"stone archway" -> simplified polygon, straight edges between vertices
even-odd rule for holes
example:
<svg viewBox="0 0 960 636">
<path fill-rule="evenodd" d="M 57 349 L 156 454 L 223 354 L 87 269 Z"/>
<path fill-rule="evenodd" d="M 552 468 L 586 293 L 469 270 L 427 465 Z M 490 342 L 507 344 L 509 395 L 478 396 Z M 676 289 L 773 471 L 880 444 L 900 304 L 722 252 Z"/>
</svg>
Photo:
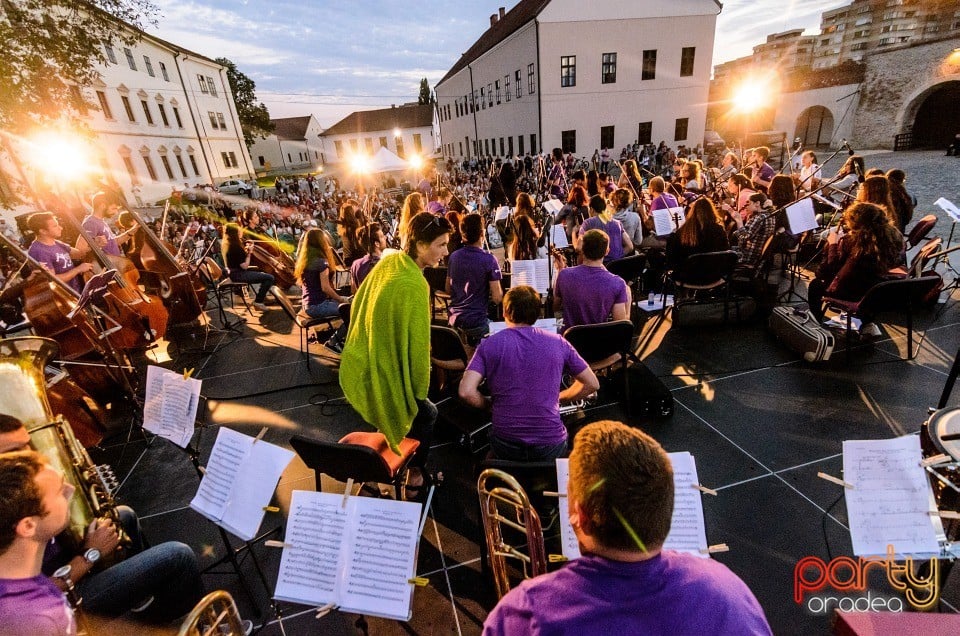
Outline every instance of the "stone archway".
<svg viewBox="0 0 960 636">
<path fill-rule="evenodd" d="M 920 148 L 944 148 L 952 142 L 956 134 L 960 133 L 960 81 L 947 81 L 933 86 L 917 97 L 911 105 L 909 111 L 912 115 L 913 146 Z"/>
<path fill-rule="evenodd" d="M 830 144 L 834 129 L 834 119 L 830 110 L 822 106 L 813 106 L 803 110 L 797 118 L 794 137 L 799 138 L 804 146 L 826 146 Z"/>
</svg>

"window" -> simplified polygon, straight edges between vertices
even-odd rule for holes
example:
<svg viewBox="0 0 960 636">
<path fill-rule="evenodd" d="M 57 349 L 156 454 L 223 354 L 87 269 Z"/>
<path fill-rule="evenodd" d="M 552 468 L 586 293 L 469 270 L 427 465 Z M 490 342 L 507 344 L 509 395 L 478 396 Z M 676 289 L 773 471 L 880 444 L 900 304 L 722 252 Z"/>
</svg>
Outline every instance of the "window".
<svg viewBox="0 0 960 636">
<path fill-rule="evenodd" d="M 182 159 L 180 155 L 174 155 L 179 168 L 184 178 L 188 176 L 185 166 Z"/>
<path fill-rule="evenodd" d="M 357 139 L 350 139 L 349 141 L 351 149 L 355 154 L 358 150 L 358 143 Z"/>
<path fill-rule="evenodd" d="M 510 78 L 509 74 L 504 76 L 504 93 L 506 102 L 511 102 L 511 91 Z"/>
<path fill-rule="evenodd" d="M 382 135 L 379 139 L 380 148 L 381 147 L 386 148 L 388 143 L 387 137 L 383 136 Z"/>
<path fill-rule="evenodd" d="M 485 155 L 489 156 L 490 152 L 489 143 L 490 139 L 484 139 L 484 155 Z"/>
<path fill-rule="evenodd" d="M 136 121 L 129 99 L 126 95 L 121 95 L 121 99 L 129 121 L 132 122 L 136 122 Z"/>
<path fill-rule="evenodd" d="M 528 94 L 532 94 L 536 92 L 535 79 L 535 66 L 533 63 L 529 63 L 527 68 L 528 90 Z"/>
<path fill-rule="evenodd" d="M 174 176 L 172 168 L 166 155 L 161 155 L 160 158 L 165 171 L 168 177 L 168 179 L 173 180 Z"/>
<path fill-rule="evenodd" d="M 338 157 L 342 157 L 344 156 L 343 147 L 342 141 L 338 140 L 334 142 L 336 152 L 337 152 Z"/>
<path fill-rule="evenodd" d="M 656 73 L 657 50 L 644 50 L 642 57 L 642 71 L 641 80 L 654 80 Z"/>
<path fill-rule="evenodd" d="M 637 144 L 648 144 L 652 143 L 652 122 L 640 122 L 638 128 L 638 133 Z"/>
<path fill-rule="evenodd" d="M 151 112 L 150 111 L 148 103 L 146 100 L 141 100 L 141 104 L 145 114 L 146 118 L 148 124 L 152 125 L 154 124 Z"/>
<path fill-rule="evenodd" d="M 482 86 L 480 92 L 480 109 L 485 110 L 486 106 L 485 90 Z"/>
<path fill-rule="evenodd" d="M 216 85 L 212 77 L 207 76 L 207 86 L 210 94 L 215 97 L 218 95 L 216 88 Z"/>
<path fill-rule="evenodd" d="M 208 116 L 210 121 L 211 127 L 215 129 L 220 129 L 217 121 L 216 114 L 212 111 L 208 111 Z"/>
<path fill-rule="evenodd" d="M 226 125 L 224 115 L 218 111 L 217 116 L 217 120 L 219 124 L 220 129 L 224 130 L 228 130 Z"/>
<path fill-rule="evenodd" d="M 487 87 L 488 105 L 492 108 L 494 104 L 494 97 L 493 93 L 492 84 L 488 84 Z"/>
<path fill-rule="evenodd" d="M 148 174 L 153 181 L 157 181 L 158 179 L 156 171 L 151 158 L 145 155 L 143 157 L 144 163 L 147 169 Z"/>
<path fill-rule="evenodd" d="M 421 134 L 417 133 L 413 133 L 413 142 L 415 151 L 418 153 L 422 152 L 422 143 Z"/>
<path fill-rule="evenodd" d="M 146 70 L 149 76 L 155 77 L 155 73 L 151 61 L 148 56 L 144 55 L 143 57 Z"/>
<path fill-rule="evenodd" d="M 238 167 L 238 162 L 236 157 L 235 152 L 231 151 L 228 154 L 228 158 L 230 162 L 230 167 Z"/>
<path fill-rule="evenodd" d="M 365 147 L 367 152 L 371 155 L 374 153 L 373 140 L 372 138 L 366 138 L 365 141 Z"/>
<path fill-rule="evenodd" d="M 694 75 L 695 57 L 696 47 L 683 47 L 681 53 L 680 77 L 686 77 Z"/>
<path fill-rule="evenodd" d="M 518 155 L 524 155 L 525 153 L 524 142 L 525 140 L 522 134 L 517 136 L 518 146 Z"/>
<path fill-rule="evenodd" d="M 164 126 L 169 127 L 169 122 L 165 107 L 163 104 L 158 104 L 159 113 Z"/>
<path fill-rule="evenodd" d="M 262 156 L 258 156 L 258 162 L 260 167 L 264 167 L 266 162 L 265 161 L 265 157 L 261 155 Z"/>
<path fill-rule="evenodd" d="M 397 136 L 396 141 L 396 153 L 400 158 L 404 158 L 404 150 L 402 137 Z"/>
<path fill-rule="evenodd" d="M 201 92 L 205 94 L 209 93 L 207 86 L 206 78 L 202 75 L 198 75 L 198 81 Z"/>
<path fill-rule="evenodd" d="M 135 60 L 131 49 L 125 47 L 124 50 L 125 56 L 127 60 L 128 65 L 130 69 L 136 71 L 137 69 Z"/>
<path fill-rule="evenodd" d="M 130 178 L 133 184 L 138 184 L 139 180 L 135 168 L 131 159 L 129 156 L 123 156 L 122 160 Z"/>
<path fill-rule="evenodd" d="M 561 56 L 561 87 L 571 87 L 576 86 L 576 56 Z"/>
<path fill-rule="evenodd" d="M 603 84 L 616 83 L 616 75 L 617 53 L 603 53 L 602 57 L 601 80 Z"/>
<path fill-rule="evenodd" d="M 505 153 L 504 138 L 500 136 L 499 141 L 499 155 L 504 157 Z"/>
<path fill-rule="evenodd" d="M 867 46 L 867 42 L 861 42 L 857 43 L 854 43 L 851 47 L 851 51 L 857 51 L 866 50 Z"/>
<path fill-rule="evenodd" d="M 600 132 L 600 147 L 609 149 L 614 147 L 614 138 L 615 126 L 602 126 Z"/>
<path fill-rule="evenodd" d="M 287 153 L 287 156 L 288 162 L 292 163 L 292 158 L 290 153 Z"/>
<path fill-rule="evenodd" d="M 513 157 L 514 155 L 514 144 L 513 137 L 511 136 L 507 138 L 508 146 L 508 151 L 507 156 Z"/>
<path fill-rule="evenodd" d="M 96 92 L 100 107 L 105 119 L 113 119 L 112 111 L 111 111 L 106 95 L 103 91 L 96 91 Z"/>
<path fill-rule="evenodd" d="M 168 82 L 170 81 L 167 69 L 164 63 L 159 61 L 159 65 L 163 79 Z"/>
<path fill-rule="evenodd" d="M 576 131 L 574 130 L 561 131 L 561 147 L 564 153 L 576 153 Z"/>
<path fill-rule="evenodd" d="M 500 80 L 495 80 L 495 84 L 496 104 L 501 104 L 501 85 Z"/>
<path fill-rule="evenodd" d="M 105 50 L 106 56 L 109 62 L 113 64 L 117 64 L 117 60 L 114 49 L 109 43 L 104 46 Z"/>
<path fill-rule="evenodd" d="M 683 141 L 687 139 L 688 129 L 688 125 L 689 121 L 688 118 L 677 118 L 675 124 L 675 130 L 674 141 Z"/>
<path fill-rule="evenodd" d="M 196 159 L 194 154 L 189 154 L 188 157 L 191 164 L 193 170 L 196 176 L 200 176 L 200 173 Z"/>
<path fill-rule="evenodd" d="M 172 109 L 176 121 L 179 128 L 183 128 L 182 120 L 181 119 L 178 108 L 174 107 Z"/>
<path fill-rule="evenodd" d="M 522 95 L 521 72 L 520 68 L 515 71 L 514 77 L 516 86 L 516 97 L 521 99 Z"/>
<path fill-rule="evenodd" d="M 530 134 L 530 153 L 536 153 L 538 148 L 537 143 L 537 134 Z"/>
</svg>

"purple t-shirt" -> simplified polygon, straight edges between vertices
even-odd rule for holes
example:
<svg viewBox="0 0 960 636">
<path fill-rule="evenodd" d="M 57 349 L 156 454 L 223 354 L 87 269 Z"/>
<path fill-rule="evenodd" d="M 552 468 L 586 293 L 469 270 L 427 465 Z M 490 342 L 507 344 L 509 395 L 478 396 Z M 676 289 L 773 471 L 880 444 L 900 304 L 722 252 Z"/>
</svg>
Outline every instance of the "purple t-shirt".
<svg viewBox="0 0 960 636">
<path fill-rule="evenodd" d="M 24 635 L 37 636 L 72 636 L 76 634 L 76 625 L 73 613 L 64 595 L 50 579 L 41 574 L 35 577 L 24 579 L 0 579 L 0 636 L 20 636 Z"/>
<path fill-rule="evenodd" d="M 609 318 L 614 305 L 627 302 L 627 294 L 625 282 L 619 277 L 611 273 L 604 268 L 584 265 L 564 269 L 559 272 L 556 281 L 556 291 L 562 301 L 564 329 L 578 325 L 596 324 L 606 322 Z"/>
<path fill-rule="evenodd" d="M 83 228 L 94 238 L 102 235 L 106 240 L 106 245 L 101 249 L 108 255 L 120 257 L 121 253 L 114 234 L 105 221 L 92 215 L 85 217 L 82 223 Z"/>
<path fill-rule="evenodd" d="M 46 265 L 56 274 L 62 274 L 74 268 L 73 262 L 70 256 L 71 249 L 69 245 L 58 240 L 52 245 L 47 245 L 35 240 L 28 249 L 28 254 L 39 263 Z M 78 292 L 82 291 L 82 280 L 80 276 L 76 276 L 66 284 Z"/>
<path fill-rule="evenodd" d="M 363 281 L 372 269 L 379 261 L 381 257 L 368 254 L 363 257 L 355 261 L 351 266 L 350 270 L 352 279 L 356 287 L 359 288 Z"/>
<path fill-rule="evenodd" d="M 589 554 L 571 562 L 557 571 L 524 581 L 505 596 L 485 620 L 483 636 L 526 634 L 693 634 L 705 636 L 709 634 L 768 635 L 771 631 L 763 612 L 752 592 L 732 571 L 715 560 L 667 551 L 648 560 L 634 563 L 614 561 Z"/>
<path fill-rule="evenodd" d="M 655 198 L 652 202 L 650 208 L 651 211 L 679 207 L 679 204 L 676 198 L 672 194 L 662 193 Z"/>
<path fill-rule="evenodd" d="M 493 255 L 475 246 L 466 245 L 449 255 L 448 274 L 451 280 L 451 300 L 449 308 L 449 324 L 465 328 L 480 327 L 487 318 L 487 312 L 489 296 L 489 282 L 502 280 L 502 275 L 498 262 Z"/>
<path fill-rule="evenodd" d="M 302 298 L 303 306 L 305 307 L 318 305 L 327 300 L 328 296 L 324 293 L 321 284 L 321 276 L 327 276 L 328 264 L 325 259 L 319 257 L 312 260 L 303 271 L 302 280 Z"/>
<path fill-rule="evenodd" d="M 553 445 L 566 440 L 567 434 L 559 415 L 558 396 L 563 374 L 577 376 L 589 366 L 568 342 L 558 335 L 530 326 L 519 326 L 504 330 L 482 340 L 467 368 L 485 377 L 492 399 L 492 434 L 500 439 L 534 445 Z"/>
<path fill-rule="evenodd" d="M 579 234 L 582 237 L 585 232 L 592 229 L 598 229 L 606 233 L 609 239 L 609 253 L 602 259 L 605 263 L 622 258 L 624 255 L 623 240 L 622 238 L 623 230 L 622 224 L 617 219 L 612 219 L 606 223 L 598 216 L 589 217 L 580 227 Z"/>
</svg>

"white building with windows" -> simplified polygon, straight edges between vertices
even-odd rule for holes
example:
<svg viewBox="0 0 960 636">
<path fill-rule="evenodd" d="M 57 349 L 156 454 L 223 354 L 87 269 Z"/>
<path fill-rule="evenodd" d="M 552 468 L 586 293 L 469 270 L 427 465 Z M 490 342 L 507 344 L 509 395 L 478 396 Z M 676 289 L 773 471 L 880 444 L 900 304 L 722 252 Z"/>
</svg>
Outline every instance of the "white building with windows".
<svg viewBox="0 0 960 636">
<path fill-rule="evenodd" d="M 582 157 L 604 147 L 616 150 L 635 142 L 695 145 L 703 141 L 716 19 L 722 4 L 713 0 L 603 0 L 585 12 L 583 3 L 572 0 L 522 0 L 508 12 L 503 8 L 490 17 L 490 27 L 463 55 L 435 87 L 441 133 L 443 155 L 459 160 L 479 155 L 514 156 L 559 147 Z"/>
<path fill-rule="evenodd" d="M 414 103 L 382 109 L 354 112 L 324 131 L 322 135 L 325 154 L 328 163 L 335 164 L 347 161 L 353 156 L 361 154 L 372 158 L 380 147 L 385 147 L 403 159 L 413 154 L 428 156 L 436 151 L 433 123 L 433 106 Z"/>
<path fill-rule="evenodd" d="M 313 115 L 297 117 L 270 119 L 275 126 L 273 133 L 265 137 L 256 137 L 250 149 L 250 154 L 255 170 L 260 173 L 295 171 L 315 171 L 326 162 L 322 138 L 323 128 Z"/>
</svg>

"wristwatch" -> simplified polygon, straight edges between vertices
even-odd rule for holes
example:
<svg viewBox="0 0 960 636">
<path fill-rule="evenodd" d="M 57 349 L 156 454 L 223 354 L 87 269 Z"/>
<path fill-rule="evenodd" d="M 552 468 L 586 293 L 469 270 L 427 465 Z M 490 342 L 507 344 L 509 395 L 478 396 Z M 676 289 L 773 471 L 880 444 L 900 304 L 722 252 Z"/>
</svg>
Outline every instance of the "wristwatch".
<svg viewBox="0 0 960 636">
<path fill-rule="evenodd" d="M 91 567 L 100 559 L 101 555 L 100 551 L 95 548 L 91 548 L 82 553 L 82 557 Z"/>
<path fill-rule="evenodd" d="M 71 569 L 71 565 L 64 565 L 56 570 L 51 577 L 53 578 L 62 580 L 67 588 L 70 589 L 74 586 L 72 579 L 70 577 Z"/>
</svg>

